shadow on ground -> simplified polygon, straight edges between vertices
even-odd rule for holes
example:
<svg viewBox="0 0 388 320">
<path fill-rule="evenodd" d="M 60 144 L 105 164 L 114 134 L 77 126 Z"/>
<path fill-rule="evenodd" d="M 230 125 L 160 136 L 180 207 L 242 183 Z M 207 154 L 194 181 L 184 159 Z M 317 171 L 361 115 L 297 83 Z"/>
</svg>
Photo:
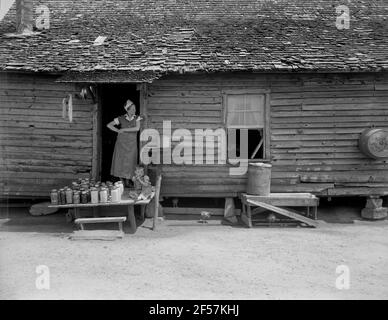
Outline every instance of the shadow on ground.
<svg viewBox="0 0 388 320">
<path fill-rule="evenodd" d="M 9 207 L 0 207 L 0 231 L 19 232 L 59 233 L 71 233 L 78 228 L 71 222 L 67 222 L 65 217 L 67 210 L 60 210 L 52 214 L 43 216 L 33 216 L 29 214 L 29 207 L 13 207 L 11 203 Z M 126 210 L 121 211 L 119 210 L 110 210 L 108 211 L 100 211 L 100 216 L 126 216 Z M 100 224 L 96 226 L 88 226 L 87 229 L 96 229 L 117 230 L 117 224 L 110 223 L 106 224 Z M 82 217 L 92 217 L 93 215 L 91 211 L 81 210 Z M 129 234 L 129 225 L 127 222 L 124 226 L 124 231 Z M 137 223 L 138 228 L 143 222 L 138 219 Z"/>
<path fill-rule="evenodd" d="M 66 221 L 65 217 L 66 211 L 62 210 L 50 215 L 42 216 L 31 216 L 29 213 L 29 203 L 20 204 L 12 203 L 0 206 L 0 231 L 25 232 L 60 233 L 72 233 L 75 229 L 74 224 Z M 350 224 L 356 221 L 362 220 L 360 213 L 365 204 L 365 198 L 334 198 L 330 200 L 324 198 L 320 200 L 320 205 L 318 211 L 318 219 L 333 224 L 339 223 L 346 224 Z M 177 226 L 200 227 L 204 225 L 200 223 L 196 223 L 200 219 L 199 215 L 170 215 L 165 218 L 164 226 Z M 126 216 L 125 208 L 118 209 L 111 209 L 100 212 L 100 216 Z M 211 217 L 211 219 L 208 224 L 210 226 L 219 225 L 220 227 L 232 224 L 223 221 L 221 216 Z M 105 225 L 99 225 L 95 227 L 91 226 L 90 228 L 105 229 L 116 229 L 116 224 L 109 224 Z M 150 224 L 140 222 L 140 218 L 137 214 L 137 226 L 143 228 L 150 228 Z M 129 225 L 124 223 L 124 232 L 129 233 Z M 240 222 L 232 227 L 244 228 Z M 84 216 L 91 216 L 91 212 L 84 212 Z M 191 203 L 192 206 L 196 203 Z"/>
</svg>

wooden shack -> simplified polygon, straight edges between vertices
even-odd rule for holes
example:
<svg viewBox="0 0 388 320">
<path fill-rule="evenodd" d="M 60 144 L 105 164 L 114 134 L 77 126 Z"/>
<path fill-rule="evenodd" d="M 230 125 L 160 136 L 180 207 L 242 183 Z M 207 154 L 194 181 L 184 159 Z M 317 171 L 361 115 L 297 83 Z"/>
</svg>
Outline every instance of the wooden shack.
<svg viewBox="0 0 388 320">
<path fill-rule="evenodd" d="M 154 129 L 163 134 L 163 121 L 171 121 L 171 129 L 211 129 L 246 128 L 249 136 L 249 156 L 256 152 L 250 161 L 270 162 L 273 166 L 271 190 L 275 192 L 311 192 L 320 196 L 373 195 L 388 195 L 388 166 L 386 157 L 372 158 L 362 153 L 359 147 L 360 134 L 369 128 L 388 129 L 388 5 L 382 0 L 358 0 L 349 2 L 350 26 L 346 29 L 336 27 L 339 1 L 230 1 L 160 1 L 121 0 L 45 1 L 32 1 L 33 7 L 45 5 L 49 8 L 50 28 L 39 30 L 35 25 L 31 34 L 16 34 L 16 7 L 12 8 L 0 25 L 0 187 L 2 197 L 47 197 L 50 189 L 67 184 L 80 177 L 108 178 L 111 154 L 115 137 L 105 129 L 106 123 L 122 112 L 123 102 L 129 98 L 136 102 L 139 113 L 145 116 L 144 129 Z M 163 171 L 162 197 L 235 197 L 246 189 L 246 175 L 232 176 L 229 171 L 231 163 L 196 164 L 188 159 L 183 164 L 159 164 Z M 245 113 L 241 120 L 228 122 L 233 112 Z M 94 42 L 99 35 L 107 38 L 102 44 Z M 388 153 L 388 143 L 381 148 Z M 73 109 L 69 113 L 69 99 Z"/>
</svg>

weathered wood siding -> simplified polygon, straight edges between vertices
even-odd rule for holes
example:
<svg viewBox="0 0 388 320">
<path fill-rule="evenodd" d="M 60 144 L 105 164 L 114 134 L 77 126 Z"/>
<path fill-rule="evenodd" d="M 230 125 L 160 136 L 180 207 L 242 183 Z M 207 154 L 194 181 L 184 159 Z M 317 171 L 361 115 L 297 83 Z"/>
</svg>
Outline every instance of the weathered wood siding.
<svg viewBox="0 0 388 320">
<path fill-rule="evenodd" d="M 386 192 L 388 185 L 388 170 L 387 161 L 369 159 L 358 150 L 358 139 L 361 132 L 366 128 L 373 126 L 388 128 L 388 76 L 384 74 L 359 74 L 261 75 L 238 75 L 191 76 L 185 75 L 161 79 L 148 86 L 146 105 L 148 116 L 148 127 L 161 129 L 163 120 L 171 120 L 173 129 L 215 128 L 224 127 L 222 104 L 222 91 L 237 89 L 270 89 L 270 102 L 271 158 L 273 166 L 272 192 L 287 192 L 306 191 L 324 195 L 368 194 Z M 166 196 L 199 196 L 234 195 L 245 190 L 246 177 L 233 177 L 228 174 L 228 165 L 197 166 L 193 165 L 163 165 L 163 179 L 162 194 Z"/>
<path fill-rule="evenodd" d="M 48 196 L 50 189 L 66 185 L 80 177 L 89 177 L 92 164 L 93 137 L 92 132 L 94 106 L 90 100 L 81 100 L 73 97 L 73 122 L 62 118 L 62 99 L 71 94 L 80 93 L 74 85 L 55 83 L 56 77 L 50 76 L 2 73 L 0 78 L 0 196 L 15 197 Z"/>
</svg>

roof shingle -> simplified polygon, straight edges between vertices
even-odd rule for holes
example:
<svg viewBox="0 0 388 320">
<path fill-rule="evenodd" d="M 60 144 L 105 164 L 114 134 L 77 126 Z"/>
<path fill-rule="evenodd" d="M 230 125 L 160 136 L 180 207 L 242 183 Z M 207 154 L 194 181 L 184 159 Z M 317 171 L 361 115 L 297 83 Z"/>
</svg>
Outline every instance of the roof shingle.
<svg viewBox="0 0 388 320">
<path fill-rule="evenodd" d="M 15 8 L 13 7 L 0 24 L 0 70 L 16 70 L 62 72 L 67 71 L 77 72 L 130 71 L 176 72 L 251 71 L 263 72 L 270 71 L 320 71 L 325 72 L 358 71 L 388 71 L 388 0 L 382 0 L 300 0 L 140 0 L 34 0 L 35 5 L 44 4 L 50 8 L 50 29 L 34 36 L 13 38 L 6 35 L 15 31 Z M 337 16 L 336 6 L 344 4 L 349 6 L 351 16 L 350 29 L 338 30 L 335 25 Z M 98 35 L 107 37 L 103 45 L 97 46 L 93 44 Z"/>
</svg>

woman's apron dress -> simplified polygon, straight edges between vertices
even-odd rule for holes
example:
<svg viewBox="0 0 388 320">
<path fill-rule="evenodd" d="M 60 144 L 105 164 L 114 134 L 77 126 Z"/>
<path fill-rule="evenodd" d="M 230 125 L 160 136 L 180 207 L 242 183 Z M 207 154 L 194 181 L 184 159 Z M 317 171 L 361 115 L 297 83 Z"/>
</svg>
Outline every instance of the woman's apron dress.
<svg viewBox="0 0 388 320">
<path fill-rule="evenodd" d="M 112 160 L 111 171 L 111 175 L 118 177 L 123 178 L 129 179 L 133 177 L 137 163 L 137 132 L 122 132 L 118 134 L 115 146 Z M 120 124 L 121 129 L 136 127 L 136 120 L 127 120 L 126 116 L 124 115 L 115 119 L 115 124 Z"/>
</svg>

